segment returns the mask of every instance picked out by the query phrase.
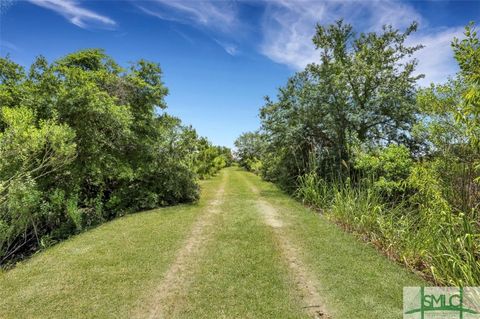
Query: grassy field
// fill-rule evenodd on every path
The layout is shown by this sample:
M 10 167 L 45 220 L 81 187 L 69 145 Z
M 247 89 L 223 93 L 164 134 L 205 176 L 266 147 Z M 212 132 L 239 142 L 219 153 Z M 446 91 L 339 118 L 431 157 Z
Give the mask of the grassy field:
M 420 286 L 426 284 L 423 280 L 387 259 L 371 246 L 357 240 L 350 234 L 346 233 L 336 225 L 284 194 L 272 184 L 260 181 L 258 177 L 250 173 L 244 173 L 246 179 L 260 188 L 260 195 L 265 198 L 278 209 L 281 216 L 286 222 L 284 228 L 287 235 L 304 253 L 304 261 L 320 281 L 321 293 L 329 307 L 334 318 L 402 318 L 402 292 L 404 286 Z
M 177 206 L 131 215 L 106 224 L 71 239 L 31 258 L 13 269 L 0 274 L 0 318 L 128 318 L 132 317 L 201 318 L 308 318 L 316 315 L 311 309 L 319 306 L 317 313 L 325 313 L 325 318 L 402 318 L 402 287 L 420 285 L 424 282 L 366 245 L 279 191 L 275 186 L 237 168 L 230 168 L 222 171 L 220 175 L 202 184 L 202 199 L 198 204 Z
M 15 268 L 0 275 L 0 318 L 117 318 L 128 317 L 128 313 L 136 304 L 138 297 L 154 287 L 169 267 L 196 217 L 204 211 L 207 203 L 211 198 L 219 184 L 219 177 L 202 183 L 203 189 L 202 201 L 195 205 L 183 205 L 155 210 L 131 215 L 107 223 L 53 247 L 22 263 Z

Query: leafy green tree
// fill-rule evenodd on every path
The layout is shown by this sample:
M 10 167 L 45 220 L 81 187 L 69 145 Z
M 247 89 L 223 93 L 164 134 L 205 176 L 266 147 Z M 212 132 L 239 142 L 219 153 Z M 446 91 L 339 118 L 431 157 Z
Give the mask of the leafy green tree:
M 478 54 L 479 50 L 478 37 L 472 25 L 468 25 L 466 29 L 464 41 L 454 40 L 453 48 L 461 70 L 457 76 L 444 84 L 434 85 L 420 91 L 417 98 L 422 114 L 423 119 L 413 132 L 419 135 L 431 145 L 431 150 L 428 154 L 434 163 L 435 174 L 441 178 L 443 189 L 443 194 L 454 208 L 464 211 L 469 211 L 477 205 L 479 198 L 476 191 L 478 184 L 473 180 L 480 175 L 475 167 L 480 161 L 480 146 L 477 141 L 480 133 L 480 123 L 478 119 L 478 111 L 479 105 L 476 96 L 479 92 L 478 85 L 478 72 L 475 68 L 475 62 L 478 66 Z
M 229 149 L 214 146 L 207 140 L 198 136 L 193 128 L 182 125 L 180 120 L 162 112 L 167 107 L 164 98 L 169 93 L 162 81 L 162 71 L 157 63 L 141 60 L 123 69 L 101 49 L 87 49 L 70 54 L 52 63 L 39 56 L 27 72 L 8 58 L 0 58 L 0 263 L 9 258 L 14 260 L 24 252 L 53 243 L 85 228 L 126 213 L 143 209 L 197 200 L 199 195 L 198 178 L 206 178 L 232 162 Z
M 325 102 L 329 102 L 329 110 L 332 115 L 338 138 L 342 153 L 348 153 L 346 139 L 352 134 L 362 142 L 378 143 L 404 140 L 406 131 L 411 127 L 416 112 L 415 95 L 415 88 L 416 80 L 422 77 L 413 75 L 417 61 L 411 58 L 414 52 L 419 50 L 421 46 L 407 47 L 405 42 L 409 35 L 417 30 L 417 24 L 413 23 L 403 34 L 389 26 L 385 26 L 380 34 L 373 32 L 355 35 L 351 26 L 340 21 L 327 27 L 318 25 L 313 41 L 321 56 L 321 64 L 311 64 L 309 69 L 321 91 L 325 89 L 327 94 Z
M 251 170 L 251 164 L 259 161 L 263 154 L 263 148 L 264 144 L 263 139 L 260 133 L 256 132 L 247 132 L 242 134 L 235 140 L 234 144 L 236 148 L 236 155 L 241 166 Z
M 460 73 L 464 80 L 466 85 L 463 95 L 464 103 L 460 104 L 458 118 L 462 121 L 466 123 L 468 131 L 474 143 L 479 147 L 480 143 L 480 56 L 480 40 L 473 23 L 472 23 L 465 28 L 465 39 L 461 40 L 455 39 L 452 45 L 454 50 L 456 60 L 459 64 L 461 72 Z
M 41 122 L 39 128 L 35 124 L 34 112 L 26 107 L 13 108 L 3 107 L 0 114 L 5 127 L 0 133 L 0 262 L 20 250 L 31 240 L 36 241 L 39 245 L 42 228 L 45 222 L 45 218 L 40 209 L 41 198 L 42 192 L 38 182 L 43 178 L 52 174 L 70 164 L 74 159 L 76 146 L 73 142 L 75 134 L 67 125 L 58 124 L 50 120 Z
M 413 23 L 404 33 L 387 26 L 379 33 L 354 34 L 351 26 L 340 21 L 327 27 L 319 26 L 313 41 L 319 51 L 320 61 L 310 65 L 303 71 L 296 74 L 279 90 L 276 102 L 268 98 L 260 111 L 262 146 L 260 152 L 255 149 L 255 138 L 243 134 L 237 141 L 241 162 L 248 167 L 250 158 L 260 153 L 262 175 L 291 191 L 306 204 L 314 206 L 347 229 L 355 232 L 407 266 L 423 272 L 438 283 L 462 286 L 479 284 L 480 257 L 479 227 L 480 189 L 478 182 L 480 155 L 480 64 L 480 41 L 473 24 L 467 26 L 464 40 L 454 40 L 453 47 L 460 69 L 459 74 L 445 83 L 417 90 L 415 82 L 420 76 L 414 76 L 416 62 L 411 55 L 422 46 L 408 47 L 405 43 L 408 37 L 417 27 Z
M 367 152 L 361 152 L 355 156 L 355 168 L 360 176 L 362 176 L 369 182 L 373 181 L 372 185 L 373 189 L 386 198 L 393 201 L 400 199 L 405 187 L 404 183 L 411 173 L 414 163 L 409 150 L 403 145 L 398 145 L 392 144 L 386 147 Z
M 420 76 L 414 76 L 416 61 L 411 55 L 422 46 L 409 47 L 405 44 L 406 38 L 418 28 L 414 22 L 404 33 L 385 25 L 381 33 L 372 32 L 355 35 L 351 26 L 340 21 L 327 27 L 318 25 L 313 41 L 320 54 L 320 62 L 311 64 L 307 68 L 290 79 L 285 87 L 280 89 L 277 103 L 267 98 L 265 106 L 260 110 L 262 126 L 276 156 L 273 162 L 285 168 L 284 173 L 277 169 L 277 174 L 289 174 L 284 179 L 287 184 L 295 181 L 296 177 L 311 169 L 313 156 L 313 166 L 324 174 L 334 175 L 340 178 L 351 170 L 352 146 L 358 144 L 373 147 L 390 143 L 409 143 L 410 137 L 409 132 L 416 120 L 417 108 L 415 99 L 416 81 Z
M 24 91 L 22 85 L 25 79 L 25 72 L 23 68 L 17 64 L 12 61 L 8 58 L 0 58 L 0 105 L 7 107 L 11 107 L 16 105 L 20 99 L 24 96 Z M 2 122 L 0 122 L 0 128 L 4 128 Z

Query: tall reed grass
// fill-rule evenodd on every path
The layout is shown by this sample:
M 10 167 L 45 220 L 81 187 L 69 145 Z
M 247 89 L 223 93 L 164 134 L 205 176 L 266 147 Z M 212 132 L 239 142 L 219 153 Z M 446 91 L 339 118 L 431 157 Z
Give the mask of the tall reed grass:
M 419 170 L 416 181 L 422 181 L 422 185 L 418 185 L 415 194 L 396 202 L 386 201 L 370 183 L 327 182 L 312 172 L 298 178 L 298 187 L 295 195 L 305 203 L 322 211 L 329 218 L 379 248 L 390 257 L 402 263 L 410 269 L 422 272 L 425 277 L 438 284 L 445 285 L 471 286 L 480 285 L 480 230 L 478 210 L 473 209 L 467 213 L 456 211 L 442 198 L 436 183 L 428 177 L 424 171 Z

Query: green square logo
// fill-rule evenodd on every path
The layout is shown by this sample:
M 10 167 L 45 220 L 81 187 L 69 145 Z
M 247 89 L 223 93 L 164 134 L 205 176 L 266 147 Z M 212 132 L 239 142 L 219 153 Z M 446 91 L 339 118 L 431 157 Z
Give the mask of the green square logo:
M 403 319 L 480 319 L 480 287 L 465 287 L 461 288 L 457 287 L 404 287 L 403 294 Z

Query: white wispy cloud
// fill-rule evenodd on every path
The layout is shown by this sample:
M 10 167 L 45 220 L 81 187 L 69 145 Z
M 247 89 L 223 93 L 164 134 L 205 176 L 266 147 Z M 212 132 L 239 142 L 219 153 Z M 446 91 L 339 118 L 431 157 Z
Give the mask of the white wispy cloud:
M 426 75 L 419 83 L 424 86 L 431 82 L 440 82 L 456 72 L 456 64 L 452 57 L 450 43 L 454 36 L 461 36 L 463 26 L 448 28 L 430 28 L 427 18 L 423 16 L 410 4 L 394 0 L 313 1 L 309 0 L 266 0 L 260 3 L 247 0 L 242 2 L 264 7 L 264 11 L 259 30 L 262 39 L 257 47 L 260 52 L 275 62 L 286 65 L 295 70 L 301 70 L 308 64 L 319 60 L 319 53 L 315 50 L 312 40 L 316 24 L 328 24 L 342 18 L 347 22 L 353 25 L 356 31 L 378 31 L 386 24 L 390 24 L 396 28 L 404 29 L 416 20 L 420 25 L 419 31 L 408 40 L 411 45 L 422 43 L 426 47 L 414 55 L 419 61 L 418 72 Z M 250 28 L 246 21 L 241 21 L 237 2 L 208 0 L 202 1 L 153 0 L 136 5 L 144 12 L 162 19 L 190 25 L 201 28 L 212 34 L 212 39 L 230 55 L 238 55 L 238 34 L 240 30 L 246 30 Z M 222 41 L 217 41 L 219 34 Z
M 233 45 L 226 45 L 224 46 L 223 46 L 226 52 L 231 55 L 234 56 L 238 54 L 238 50 L 237 46 Z
M 238 48 L 235 44 L 223 41 L 216 39 L 214 39 L 216 43 L 224 49 L 229 55 L 234 56 L 238 54 L 239 52 Z
M 0 39 L 0 56 L 4 55 L 13 51 L 20 52 L 21 50 L 20 48 L 11 42 L 8 41 L 3 39 Z
M 316 24 L 328 24 L 340 19 L 352 24 L 357 30 L 370 31 L 379 31 L 384 24 L 391 24 L 399 29 L 407 26 L 413 21 L 421 22 L 422 18 L 410 7 L 403 3 L 385 0 L 369 1 L 324 1 L 326 2 L 278 0 L 267 3 L 262 25 L 264 40 L 261 46 L 261 51 L 268 57 L 277 62 L 289 65 L 295 69 L 300 69 L 309 63 L 318 60 L 318 55 L 315 51 L 312 41 Z
M 180 23 L 198 26 L 219 31 L 226 32 L 231 31 L 233 27 L 238 24 L 237 7 L 235 2 L 225 1 L 190 1 L 168 0 L 153 0 L 136 5 L 144 12 L 164 20 L 176 21 Z
M 234 56 L 238 54 L 238 46 L 231 40 L 223 40 L 227 35 L 227 37 L 236 31 L 240 24 L 238 17 L 237 6 L 235 2 L 221 1 L 189 1 L 167 0 L 153 0 L 136 4 L 141 11 L 147 14 L 163 20 L 172 21 L 202 29 L 212 33 L 211 37 L 214 42 L 224 49 L 227 54 Z M 221 34 L 222 41 L 216 37 Z M 185 38 L 182 34 L 180 35 Z
M 391 25 L 397 28 L 406 28 L 414 21 L 418 22 L 421 26 L 426 26 L 428 22 L 424 19 L 422 15 L 415 10 L 411 5 L 394 0 L 373 0 L 363 2 L 363 9 L 369 16 L 368 22 L 371 26 L 365 26 L 368 31 L 378 31 L 385 25 Z M 350 2 L 352 5 L 348 7 L 347 14 L 354 10 L 354 6 L 356 6 L 359 2 Z M 362 16 L 355 16 L 356 20 Z
M 464 27 L 443 28 L 439 30 L 430 30 L 430 32 L 423 32 L 416 34 L 414 34 L 408 42 L 410 45 L 420 44 L 424 45 L 424 48 L 418 51 L 415 55 L 419 63 L 417 69 L 417 74 L 424 74 L 425 78 L 419 80 L 419 84 L 423 86 L 428 86 L 431 82 L 440 83 L 445 82 L 449 76 L 453 75 L 458 71 L 458 67 L 453 56 L 454 56 L 451 44 L 454 37 L 461 38 L 463 37 Z
M 327 3 L 315 2 L 302 2 L 294 3 L 290 1 L 273 1 L 267 3 L 262 22 L 262 29 L 263 41 L 260 46 L 260 51 L 269 58 L 276 62 L 287 65 L 297 70 L 304 68 L 309 62 L 316 61 L 318 54 L 315 52 L 312 40 L 316 23 L 327 20 Z
M 87 28 L 92 26 L 106 28 L 112 28 L 116 26 L 116 22 L 112 19 L 81 6 L 79 2 L 74 0 L 27 0 L 36 5 L 53 11 L 63 16 L 73 24 L 82 28 Z
M 420 22 L 420 31 L 409 40 L 410 44 L 422 44 L 426 46 L 414 56 L 419 60 L 418 73 L 424 73 L 426 77 L 418 83 L 424 86 L 431 82 L 440 82 L 456 72 L 456 64 L 452 57 L 452 52 L 450 44 L 454 36 L 461 36 L 463 27 L 432 29 L 428 27 L 428 21 L 410 5 L 396 1 L 384 0 L 362 1 L 324 1 L 326 2 L 278 0 L 267 2 L 262 24 L 263 41 L 260 46 L 260 50 L 265 56 L 278 63 L 284 64 L 295 70 L 301 70 L 309 63 L 319 61 L 319 55 L 312 42 L 316 24 L 326 24 L 331 23 L 341 18 L 352 24 L 357 31 L 379 31 L 383 25 L 390 24 L 397 28 L 404 29 L 413 21 Z

